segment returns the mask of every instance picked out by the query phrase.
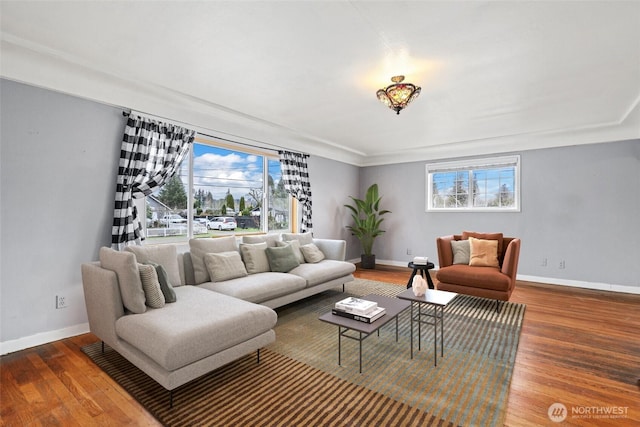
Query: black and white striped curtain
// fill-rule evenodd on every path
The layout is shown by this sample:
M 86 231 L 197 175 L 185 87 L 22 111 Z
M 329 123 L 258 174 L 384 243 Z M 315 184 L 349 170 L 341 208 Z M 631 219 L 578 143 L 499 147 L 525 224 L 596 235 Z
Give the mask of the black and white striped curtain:
M 116 190 L 114 215 L 112 231 L 112 248 L 119 250 L 124 248 L 128 244 L 134 242 L 139 245 L 143 239 L 141 223 L 133 199 L 145 197 L 161 186 L 175 174 L 188 151 L 189 147 L 195 136 L 195 131 L 174 125 L 160 122 L 147 118 L 130 115 L 126 124 L 121 148 Z
M 285 151 L 279 151 L 281 170 L 285 190 L 301 203 L 302 207 L 302 213 L 301 232 L 308 232 L 312 231 L 312 208 L 311 191 L 307 164 L 306 160 L 309 156 L 305 154 L 296 153 Z

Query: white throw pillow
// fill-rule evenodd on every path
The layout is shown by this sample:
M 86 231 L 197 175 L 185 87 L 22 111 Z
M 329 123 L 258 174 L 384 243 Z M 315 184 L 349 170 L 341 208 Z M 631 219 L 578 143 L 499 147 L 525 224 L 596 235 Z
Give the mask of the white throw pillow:
M 189 242 L 191 259 L 194 273 L 195 285 L 210 281 L 209 273 L 205 265 L 204 258 L 205 254 L 210 253 L 217 253 L 229 251 L 237 251 L 236 236 L 226 236 L 228 237 L 192 239 Z
M 315 244 L 311 243 L 311 244 L 302 245 L 300 248 L 304 256 L 306 262 L 311 263 L 316 263 L 321 261 L 326 258 L 324 254 Z
M 241 243 L 240 246 L 240 251 L 248 274 L 253 274 L 270 271 L 270 265 L 267 257 L 266 250 L 269 245 L 265 242 L 253 244 Z
M 215 282 L 219 282 L 247 276 L 247 270 L 246 270 L 239 253 L 236 251 L 227 251 L 229 252 L 209 253 L 204 256 L 204 261 L 212 281 Z
M 115 272 L 117 276 L 123 305 L 132 313 L 140 314 L 146 312 L 145 295 L 143 290 L 135 255 L 130 252 L 120 252 L 107 247 L 101 247 L 99 254 L 100 263 L 102 267 Z

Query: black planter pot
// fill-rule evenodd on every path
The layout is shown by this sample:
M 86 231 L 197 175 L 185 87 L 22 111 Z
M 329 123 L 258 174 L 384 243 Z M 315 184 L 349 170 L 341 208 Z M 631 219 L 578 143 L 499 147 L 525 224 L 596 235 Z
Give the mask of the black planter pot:
M 362 254 L 361 257 L 361 268 L 366 269 L 375 269 L 375 254 L 368 255 Z

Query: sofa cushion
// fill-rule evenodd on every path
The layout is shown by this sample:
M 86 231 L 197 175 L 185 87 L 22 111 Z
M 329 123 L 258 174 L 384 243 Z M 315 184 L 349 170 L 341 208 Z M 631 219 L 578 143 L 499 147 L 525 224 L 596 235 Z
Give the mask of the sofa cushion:
M 247 271 L 238 252 L 236 251 L 226 251 L 228 252 L 212 253 L 205 254 L 204 259 L 210 277 L 214 283 L 247 276 Z
M 346 276 L 354 272 L 355 270 L 355 265 L 349 262 L 325 259 L 317 263 L 307 263 L 301 264 L 289 272 L 289 274 L 299 276 L 305 279 L 307 283 L 307 287 L 313 286 L 327 282 L 331 280 Z
M 145 264 L 138 264 L 139 271 L 143 289 L 145 296 L 145 302 L 147 306 L 154 308 L 162 308 L 165 304 L 165 299 L 161 289 L 156 270 L 154 266 Z
M 245 243 L 240 243 L 240 251 L 247 270 L 248 274 L 253 274 L 270 271 L 270 267 L 266 251 L 268 244 L 265 242 L 251 244 Z
M 228 237 L 194 239 L 190 239 L 189 243 L 191 260 L 193 267 L 195 285 L 205 282 L 210 281 L 210 277 L 204 262 L 204 255 L 207 253 L 214 253 L 238 250 L 235 236 L 226 236 Z
M 281 247 L 289 245 L 291 246 L 297 259 L 299 264 L 304 263 L 305 261 L 304 256 L 300 248 L 301 246 L 299 241 L 297 240 L 294 240 L 290 241 L 280 241 L 276 242 L 276 247 Z
M 499 267 L 498 256 L 498 240 L 493 240 L 477 239 L 473 237 L 469 237 L 470 251 L 470 259 L 469 264 L 470 266 L 489 267 Z
M 470 261 L 470 245 L 469 240 L 451 240 L 451 245 L 453 257 L 453 264 L 461 264 L 468 265 Z
M 271 247 L 266 249 L 266 253 L 269 263 L 271 271 L 286 273 L 299 265 L 299 263 L 293 250 L 292 246 L 288 245 L 287 246 L 277 247 Z
M 313 243 L 313 237 L 311 232 L 307 232 L 309 233 L 282 233 L 282 239 L 283 241 L 287 241 L 298 240 L 302 246 L 303 245 Z
M 138 263 L 145 264 L 152 262 L 163 266 L 166 271 L 172 286 L 180 286 L 181 284 L 180 272 L 178 262 L 177 251 L 175 245 L 159 245 L 137 246 L 132 246 L 125 247 L 125 250 L 134 253 Z
M 173 289 L 173 287 L 166 271 L 162 265 L 151 262 L 146 262 L 155 268 L 158 279 L 160 286 L 162 292 L 166 303 L 172 303 L 176 301 L 176 295 Z
M 290 294 L 303 289 L 306 287 L 306 281 L 302 278 L 292 274 L 273 272 L 266 272 L 264 273 L 255 274 L 242 278 L 229 280 L 224 282 L 207 282 L 200 285 L 198 287 L 238 298 L 255 303 L 261 303 L 281 296 Z
M 277 234 L 263 234 L 265 235 L 242 236 L 242 242 L 249 244 L 266 243 L 268 247 L 275 247 L 280 240 L 280 236 Z
M 102 267 L 115 272 L 117 276 L 121 296 L 124 307 L 132 313 L 143 313 L 146 311 L 145 298 L 141 280 L 139 275 L 138 264 L 136 261 L 136 257 L 132 252 L 117 251 L 107 247 L 101 247 L 99 254 L 100 263 Z
M 300 249 L 303 254 L 305 261 L 309 263 L 317 263 L 326 258 L 324 254 L 315 244 L 311 243 L 307 244 L 301 246 Z
M 175 287 L 178 301 L 174 304 L 169 304 L 161 309 L 149 309 L 146 313 L 126 315 L 118 319 L 115 326 L 117 335 L 122 339 L 145 354 L 167 370 L 172 371 L 234 346 L 269 331 L 276 324 L 277 316 L 274 311 L 266 307 L 192 286 Z
M 495 290 L 500 291 L 508 291 L 510 284 L 510 278 L 506 275 L 500 272 L 500 269 L 496 267 L 476 267 L 465 265 L 452 265 L 447 267 L 441 268 L 436 272 L 436 277 L 439 282 L 463 286 Z

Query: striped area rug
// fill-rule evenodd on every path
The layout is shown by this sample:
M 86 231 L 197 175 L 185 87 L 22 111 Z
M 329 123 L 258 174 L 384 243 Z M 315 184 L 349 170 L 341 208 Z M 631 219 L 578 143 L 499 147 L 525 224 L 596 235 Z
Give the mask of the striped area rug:
M 167 391 L 113 350 L 107 347 L 101 353 L 101 346 L 99 342 L 83 347 L 84 352 L 139 402 L 165 426 L 265 426 L 434 426 L 451 427 L 452 425 L 420 410 L 376 392 L 341 379 L 267 349 L 262 350 L 259 365 L 255 355 L 245 357 L 177 389 L 174 393 L 173 407 L 169 408 L 169 395 Z
M 358 374 L 358 342 L 342 339 L 342 365 L 337 364 L 337 327 L 319 321 L 318 317 L 330 309 L 335 302 L 348 296 L 362 296 L 370 293 L 393 296 L 403 291 L 405 286 L 359 279 L 347 285 L 346 292 L 332 290 L 278 309 L 277 341 L 261 351 L 261 361 L 257 365 L 255 355 L 250 355 L 175 390 L 173 409 L 168 406 L 168 392 L 111 349 L 100 352 L 100 342 L 84 347 L 83 351 L 164 425 L 171 426 L 359 426 L 475 426 L 502 425 L 525 306 L 506 302 L 498 314 L 494 301 L 459 295 L 445 310 L 445 341 L 444 358 L 438 358 L 438 367 L 433 367 L 433 331 L 423 324 L 421 352 L 415 348 L 413 361 L 409 356 L 409 310 L 400 315 L 399 341 L 395 342 L 395 321 L 382 327 L 379 337 L 374 335 L 363 341 L 363 373 Z
M 390 322 L 382 328 L 379 337 L 374 334 L 363 341 L 363 373 L 358 371 L 358 342 L 342 338 L 342 364 L 338 366 L 338 327 L 316 320 L 320 315 L 330 310 L 335 302 L 348 296 L 363 296 L 369 293 L 394 296 L 405 290 L 405 286 L 359 279 L 346 285 L 346 294 L 335 289 L 278 310 L 277 341 L 267 348 L 350 382 L 380 393 L 457 425 L 472 426 L 503 425 L 510 383 L 526 305 L 506 302 L 497 313 L 495 301 L 459 294 L 445 309 L 444 335 L 444 357 L 440 358 L 440 346 L 438 342 L 438 365 L 434 367 L 433 354 L 433 328 L 427 325 L 422 326 L 421 351 L 417 351 L 417 341 L 414 341 L 414 359 L 410 358 L 410 313 L 408 309 L 399 316 L 399 341 L 395 342 L 395 322 Z M 414 335 L 418 330 L 414 324 Z

